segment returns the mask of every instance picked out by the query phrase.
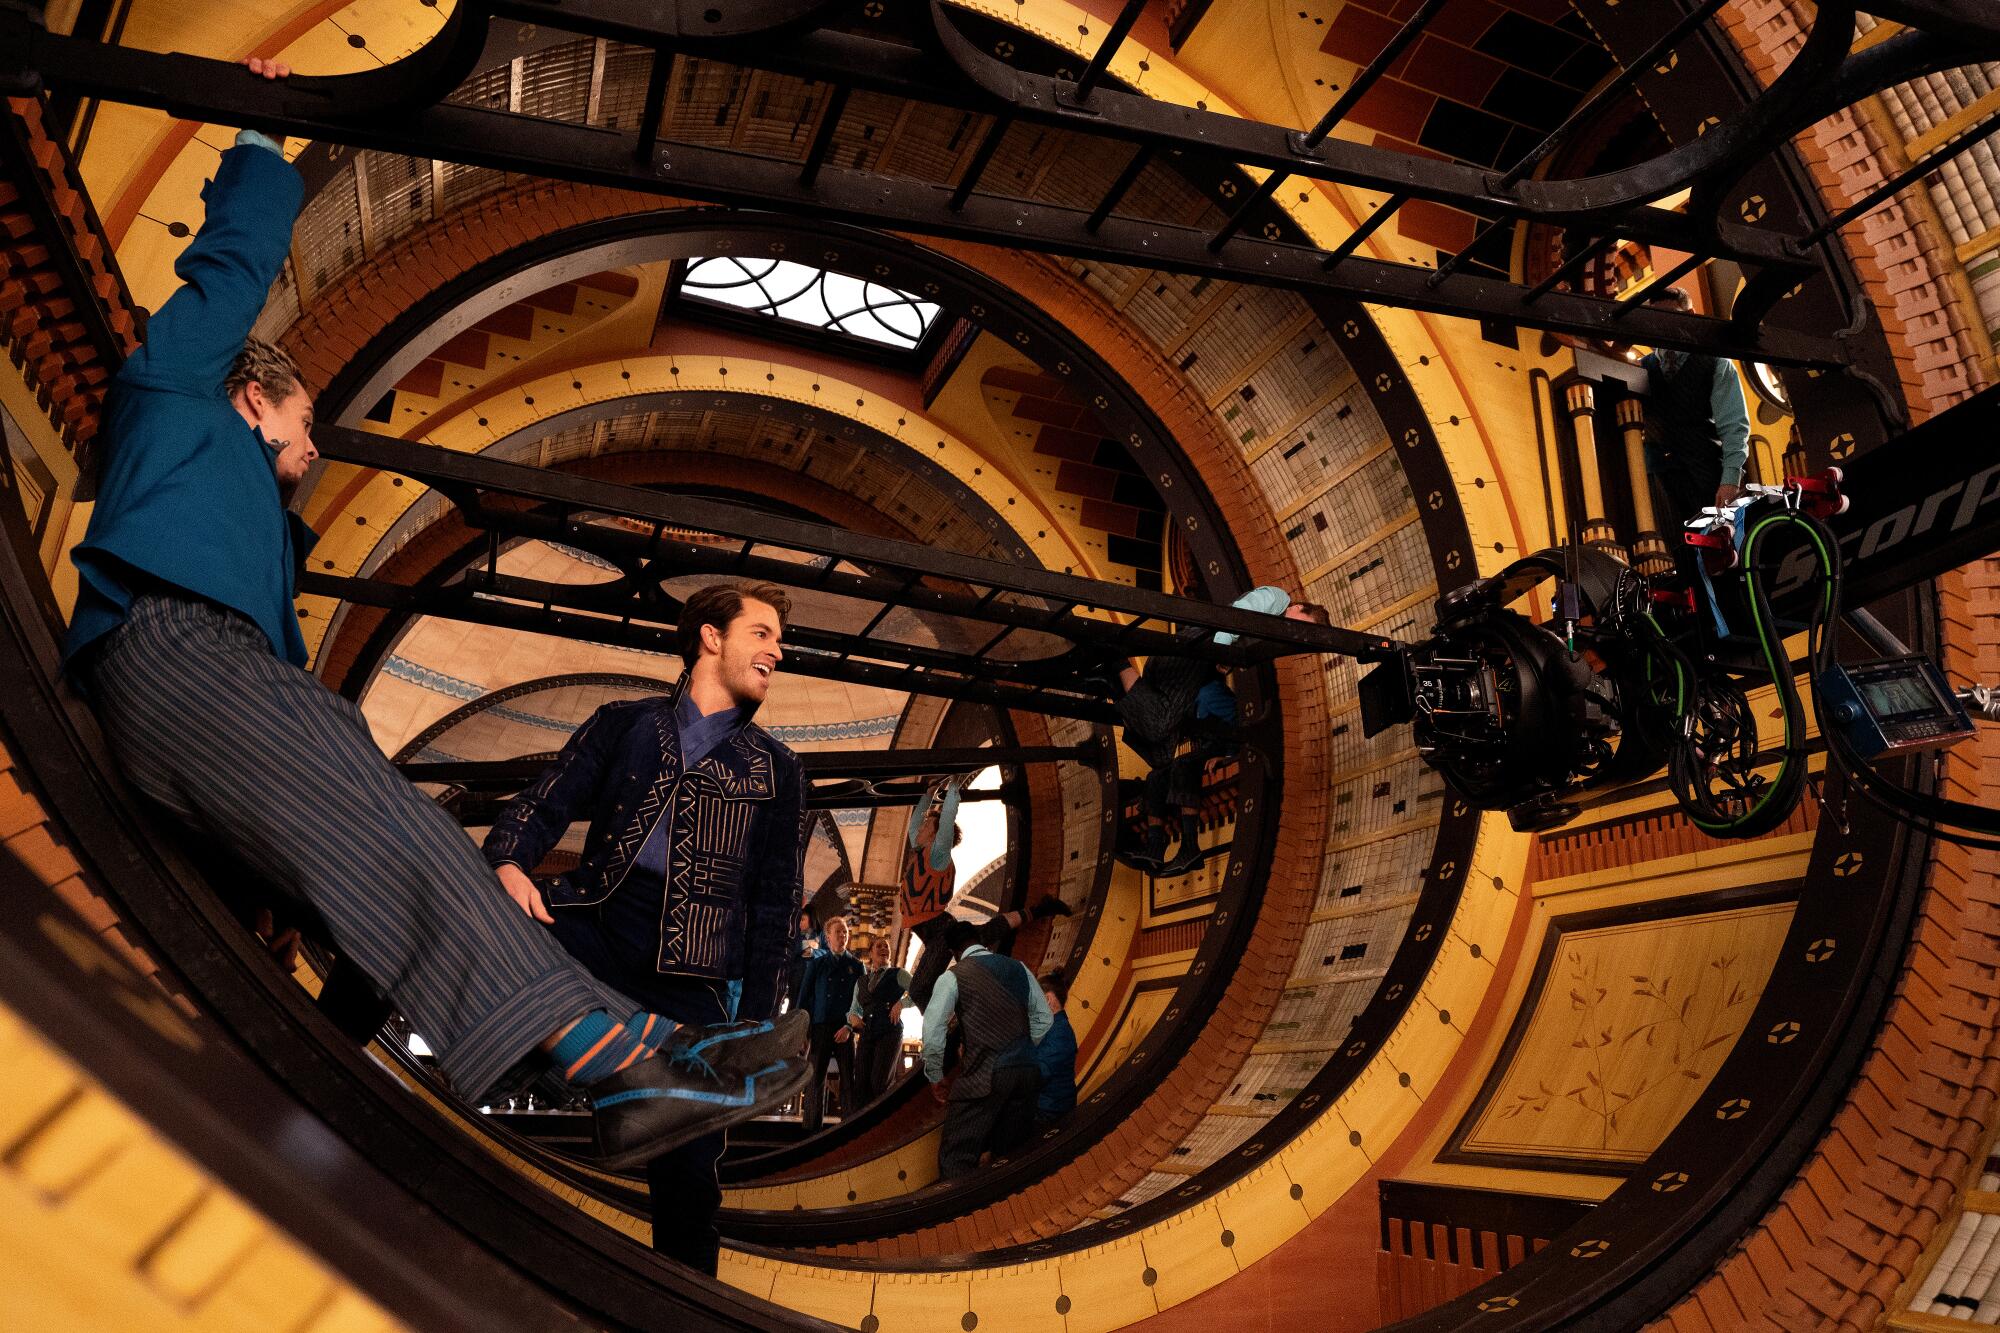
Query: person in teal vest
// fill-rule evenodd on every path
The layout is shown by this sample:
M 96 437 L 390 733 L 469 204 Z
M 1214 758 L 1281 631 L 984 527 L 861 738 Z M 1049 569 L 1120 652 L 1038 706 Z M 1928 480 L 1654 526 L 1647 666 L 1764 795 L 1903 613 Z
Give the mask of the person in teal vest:
M 314 909 L 339 953 L 390 995 L 461 1095 L 474 1102 L 520 1060 L 542 1057 L 595 1104 L 602 1162 L 617 1170 L 781 1103 L 805 1080 L 805 1063 L 781 1050 L 772 1023 L 678 1024 L 596 980 L 512 902 L 457 821 L 403 779 L 380 750 L 361 711 L 310 675 L 293 592 L 312 535 L 286 504 L 314 458 L 312 397 L 291 358 L 249 336 L 289 252 L 304 185 L 277 142 L 243 130 L 202 190 L 205 220 L 174 266 L 182 284 L 149 320 L 144 343 L 118 369 L 107 398 L 97 499 L 85 537 L 73 552 L 80 592 L 64 648 L 64 673 L 86 696 L 125 778 L 179 827 L 233 854 L 269 887 Z M 284 78 L 285 66 L 253 59 L 244 77 Z

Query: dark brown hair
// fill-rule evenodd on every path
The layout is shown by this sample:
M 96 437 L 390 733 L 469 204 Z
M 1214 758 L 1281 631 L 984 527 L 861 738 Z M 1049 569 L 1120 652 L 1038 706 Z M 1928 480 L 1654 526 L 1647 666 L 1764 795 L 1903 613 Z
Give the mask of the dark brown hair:
M 1319 604 L 1307 602 L 1296 603 L 1303 610 L 1310 621 L 1323 627 L 1330 625 L 1330 614 L 1326 608 Z
M 1058 973 L 1049 973 L 1039 978 L 1039 984 L 1042 989 L 1055 995 L 1059 1003 L 1066 1003 L 1068 986 L 1066 980 Z
M 777 613 L 781 629 L 786 626 L 791 608 L 790 599 L 784 590 L 773 585 L 724 583 L 706 586 L 693 593 L 686 601 L 676 630 L 677 646 L 686 667 L 691 668 L 699 657 L 702 645 L 701 630 L 704 625 L 714 625 L 719 633 L 726 634 L 729 623 L 742 613 L 745 601 L 753 600 L 769 604 Z

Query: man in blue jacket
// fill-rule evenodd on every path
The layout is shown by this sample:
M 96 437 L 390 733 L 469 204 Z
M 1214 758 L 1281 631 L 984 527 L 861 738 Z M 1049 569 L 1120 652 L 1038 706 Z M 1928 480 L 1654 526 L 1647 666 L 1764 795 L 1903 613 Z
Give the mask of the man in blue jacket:
M 833 917 L 824 927 L 825 947 L 808 961 L 802 984 L 799 1009 L 810 1023 L 809 1073 L 803 1117 L 804 1132 L 811 1134 L 822 1128 L 824 1112 L 824 1080 L 829 1059 L 837 1064 L 840 1075 L 839 1113 L 845 1120 L 857 1105 L 854 1049 L 848 1017 L 851 999 L 866 970 L 864 962 L 849 949 L 849 928 L 845 918 Z
M 598 1133 L 608 1161 L 641 1160 L 782 1100 L 804 1076 L 803 1061 L 778 1059 L 770 1026 L 682 1027 L 594 979 L 512 905 L 456 822 L 402 779 L 377 748 L 360 711 L 309 675 L 291 599 L 310 534 L 284 504 L 312 457 L 312 402 L 288 357 L 245 340 L 288 253 L 303 186 L 274 141 L 246 130 L 203 190 L 207 219 L 175 265 L 183 284 L 151 318 L 145 343 L 119 370 L 106 406 L 104 460 L 89 530 L 73 555 L 82 585 L 64 653 L 65 670 L 87 693 L 118 764 L 139 791 L 319 913 L 340 951 L 391 995 L 462 1095 L 475 1099 L 521 1058 L 540 1050 L 599 1106 Z M 283 66 L 251 61 L 251 75 L 284 77 Z
M 667 695 L 602 706 L 581 726 L 546 772 L 499 814 L 484 844 L 485 855 L 524 914 L 548 927 L 564 948 L 597 978 L 675 1022 L 714 1026 L 735 1017 L 767 1021 L 774 1010 L 799 911 L 806 830 L 803 767 L 793 752 L 751 721 L 783 656 L 782 635 L 790 601 L 777 587 L 717 584 L 697 590 L 683 603 L 676 630 L 686 671 Z M 715 1168 L 726 1143 L 718 1131 L 648 1163 L 655 1249 L 712 1275 L 718 1267 L 721 1193 Z M 579 817 L 590 824 L 577 868 L 539 887 L 529 875 Z M 803 1046 L 804 1017 L 792 1014 L 774 1034 L 788 1056 Z

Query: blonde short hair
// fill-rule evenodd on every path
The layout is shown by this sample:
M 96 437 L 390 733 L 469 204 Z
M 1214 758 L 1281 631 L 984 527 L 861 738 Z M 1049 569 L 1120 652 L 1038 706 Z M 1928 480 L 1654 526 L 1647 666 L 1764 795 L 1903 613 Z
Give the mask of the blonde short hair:
M 294 392 L 304 387 L 303 377 L 295 360 L 282 348 L 258 338 L 248 338 L 232 364 L 223 384 L 225 397 L 232 399 L 252 382 L 257 383 L 273 403 L 282 402 Z

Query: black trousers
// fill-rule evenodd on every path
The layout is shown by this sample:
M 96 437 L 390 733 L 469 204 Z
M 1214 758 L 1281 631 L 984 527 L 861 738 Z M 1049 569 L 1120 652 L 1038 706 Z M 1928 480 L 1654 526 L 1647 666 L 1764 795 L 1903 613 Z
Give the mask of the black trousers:
M 856 1055 L 857 1081 L 852 1106 L 857 1109 L 868 1104 L 885 1093 L 890 1085 L 902 1039 L 901 1024 L 891 1024 L 876 1030 L 863 1030 Z
M 1009 1153 L 1024 1144 L 1034 1132 L 1040 1073 L 1032 1064 L 1026 1064 L 995 1070 L 991 1076 L 991 1090 L 983 1097 L 950 1100 L 939 1144 L 939 1179 L 944 1180 L 966 1177 L 977 1169 L 982 1152 L 990 1150 L 997 1156 Z
M 646 1172 L 653 1213 L 653 1250 L 710 1276 L 717 1274 L 720 1243 L 717 1216 L 723 1199 L 716 1169 L 726 1144 L 726 1135 L 719 1133 L 693 1140 L 647 1163 Z M 629 994 L 646 1007 L 679 1023 L 712 1024 L 729 1020 L 726 989 L 720 984 L 645 972 L 623 963 L 602 931 L 595 908 L 557 908 L 551 932 L 560 944 L 595 976 Z
M 805 1092 L 804 1127 L 808 1134 L 817 1132 L 822 1126 L 824 1110 L 824 1084 L 829 1059 L 836 1063 L 840 1076 L 840 1097 L 838 1109 L 844 1120 L 857 1104 L 855 1096 L 854 1036 L 836 1042 L 835 1035 L 848 1027 L 844 1019 L 840 1023 L 812 1024 L 809 1057 L 811 1073 Z

